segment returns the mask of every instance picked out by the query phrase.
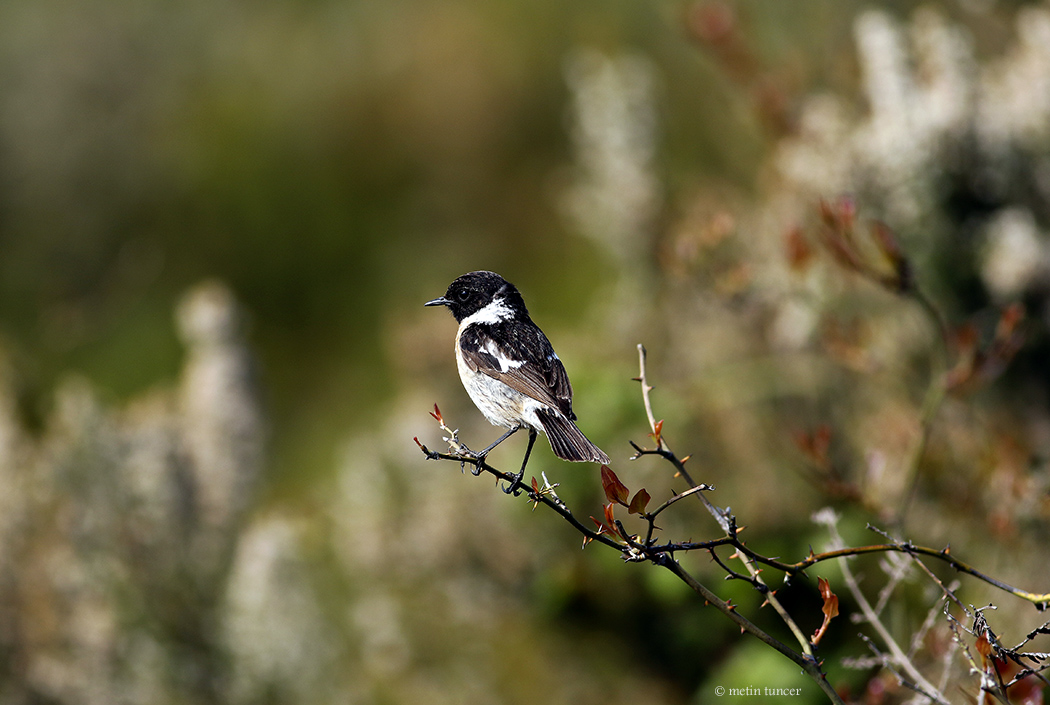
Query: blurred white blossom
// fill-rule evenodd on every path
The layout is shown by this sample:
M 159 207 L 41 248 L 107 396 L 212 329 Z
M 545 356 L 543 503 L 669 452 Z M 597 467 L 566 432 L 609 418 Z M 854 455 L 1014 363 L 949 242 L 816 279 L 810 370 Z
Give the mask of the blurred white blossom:
M 1000 210 L 985 227 L 985 242 L 981 267 L 981 275 L 990 292 L 1000 300 L 1008 300 L 1020 294 L 1039 279 L 1045 282 L 1050 271 L 1050 237 L 1040 231 L 1031 212 L 1025 208 L 1013 207 Z
M 628 264 L 645 252 L 650 240 L 654 217 L 660 204 L 659 184 L 654 172 L 656 130 L 653 97 L 655 72 L 652 63 L 641 55 L 633 54 L 610 57 L 593 50 L 580 50 L 568 59 L 565 72 L 571 95 L 571 128 L 575 157 L 575 178 L 565 197 L 564 206 L 577 229 L 618 258 L 621 264 Z
M 918 9 L 906 28 L 881 10 L 869 10 L 856 19 L 855 32 L 867 107 L 865 115 L 854 117 L 843 99 L 825 94 L 809 98 L 802 107 L 799 132 L 779 144 L 777 163 L 788 184 L 808 199 L 854 193 L 876 202 L 887 220 L 898 227 L 916 224 L 936 210 L 938 181 L 965 150 L 974 150 L 975 188 L 983 190 L 982 196 L 1002 198 L 1002 184 L 1010 178 L 1010 159 L 1021 150 L 1045 155 L 1050 131 L 1050 9 L 1031 6 L 1018 12 L 1016 24 L 1018 42 L 1000 58 L 980 65 L 975 58 L 972 42 L 964 29 L 950 23 L 938 10 L 928 6 Z
M 0 564 L 13 579 L 0 581 L 0 626 L 0 640 L 24 664 L 20 680 L 0 687 L 0 702 L 24 702 L 44 698 L 51 702 L 97 704 L 161 702 L 171 698 L 173 685 L 184 702 L 211 697 L 224 677 L 219 644 L 206 624 L 211 603 L 221 591 L 229 555 L 237 541 L 262 464 L 263 430 L 247 347 L 235 322 L 241 316 L 232 295 L 222 285 L 213 282 L 191 292 L 181 307 L 188 361 L 178 395 L 168 390 L 152 392 L 121 409 L 108 408 L 87 381 L 74 377 L 61 384 L 55 396 L 54 410 L 38 438 L 22 431 L 5 369 L 0 369 L 0 502 Z
M 288 520 L 271 518 L 258 521 L 246 530 L 239 541 L 228 581 L 224 614 L 224 640 L 233 658 L 233 677 L 230 696 L 233 702 L 255 702 L 269 694 L 280 694 L 283 701 L 306 702 L 316 693 L 322 676 L 333 660 L 335 652 L 331 633 L 318 605 L 296 527 Z

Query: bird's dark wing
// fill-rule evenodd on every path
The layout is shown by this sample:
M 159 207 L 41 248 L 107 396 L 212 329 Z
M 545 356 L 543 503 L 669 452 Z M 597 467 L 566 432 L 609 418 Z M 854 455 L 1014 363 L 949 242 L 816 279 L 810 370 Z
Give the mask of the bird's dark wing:
M 559 411 L 570 419 L 575 419 L 571 406 L 572 389 L 565 368 L 542 331 L 530 321 L 516 321 L 470 325 L 460 334 L 459 346 L 467 364 L 472 370 L 479 371 L 540 402 Z

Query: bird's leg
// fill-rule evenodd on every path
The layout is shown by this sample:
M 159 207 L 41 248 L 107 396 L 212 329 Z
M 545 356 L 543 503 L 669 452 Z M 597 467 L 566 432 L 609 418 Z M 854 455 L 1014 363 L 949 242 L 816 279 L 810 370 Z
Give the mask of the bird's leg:
M 537 430 L 529 428 L 529 440 L 527 448 L 520 471 L 508 487 L 502 488 L 505 493 L 509 494 L 513 493 L 516 497 L 520 492 L 516 489 L 521 483 L 530 454 L 537 436 Z
M 481 470 L 480 463 L 485 461 L 488 454 L 497 446 L 516 432 L 520 430 L 521 426 L 516 426 L 508 431 L 482 451 L 471 451 L 471 455 L 480 462 L 472 468 L 472 474 L 476 476 L 480 474 Z

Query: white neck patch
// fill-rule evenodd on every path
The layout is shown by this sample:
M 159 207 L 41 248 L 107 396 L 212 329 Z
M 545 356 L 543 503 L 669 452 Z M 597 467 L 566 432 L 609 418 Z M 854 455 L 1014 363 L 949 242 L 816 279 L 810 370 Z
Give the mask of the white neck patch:
M 472 324 L 491 324 L 503 322 L 511 318 L 514 312 L 505 304 L 504 298 L 497 298 L 476 312 L 465 318 L 461 322 L 461 327 L 465 327 Z

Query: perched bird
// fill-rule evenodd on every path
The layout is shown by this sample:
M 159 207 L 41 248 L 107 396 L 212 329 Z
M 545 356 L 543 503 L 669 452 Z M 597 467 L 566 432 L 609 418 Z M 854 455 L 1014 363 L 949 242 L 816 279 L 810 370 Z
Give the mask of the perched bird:
M 546 336 L 531 319 L 523 299 L 515 286 L 494 272 L 476 271 L 461 276 L 451 283 L 443 297 L 426 302 L 424 306 L 447 306 L 459 324 L 455 347 L 458 368 L 463 385 L 475 405 L 492 424 L 510 429 L 487 448 L 473 455 L 481 459 L 504 440 L 522 428 L 529 429 L 529 442 L 520 471 L 506 492 L 510 493 L 520 484 L 538 431 L 545 431 L 554 454 L 567 461 L 609 463 L 608 456 L 584 436 L 574 422 L 576 417 L 572 410 L 572 389 L 565 369 Z

